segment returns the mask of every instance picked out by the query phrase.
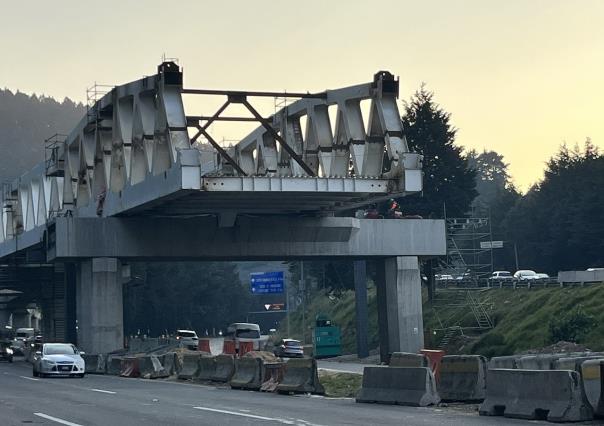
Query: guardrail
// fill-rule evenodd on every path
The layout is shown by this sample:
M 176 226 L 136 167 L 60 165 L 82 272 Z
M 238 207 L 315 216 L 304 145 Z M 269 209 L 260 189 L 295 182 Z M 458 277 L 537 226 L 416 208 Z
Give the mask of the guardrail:
M 556 278 L 548 278 L 550 279 L 527 280 L 501 280 L 483 279 L 473 280 L 469 279 L 457 280 L 437 280 L 436 284 L 438 288 L 449 289 L 474 289 L 497 288 L 526 289 L 560 287 L 582 287 L 597 284 L 604 284 L 604 281 L 598 282 L 561 282 Z

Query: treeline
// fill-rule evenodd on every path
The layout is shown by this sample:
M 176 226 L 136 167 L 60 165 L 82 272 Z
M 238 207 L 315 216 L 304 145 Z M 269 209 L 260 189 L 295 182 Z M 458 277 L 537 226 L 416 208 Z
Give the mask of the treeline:
M 57 133 L 65 134 L 71 131 L 72 129 L 85 114 L 86 108 L 80 103 L 76 104 L 67 97 L 61 103 L 50 97 L 33 95 L 29 96 L 18 91 L 14 93 L 6 89 L 0 90 L 0 180 L 5 181 L 12 180 L 30 169 L 36 164 L 44 160 L 44 140 Z

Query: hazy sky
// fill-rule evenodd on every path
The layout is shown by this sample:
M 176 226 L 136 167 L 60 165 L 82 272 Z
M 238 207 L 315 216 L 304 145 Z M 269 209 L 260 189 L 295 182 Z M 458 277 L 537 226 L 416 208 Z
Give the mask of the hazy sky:
M 307 0 L 303 2 L 275 1 L 151 1 L 133 0 L 20 2 L 0 0 L 1 19 L 0 32 L 0 87 L 85 101 L 85 89 L 94 82 L 119 84 L 153 73 L 163 54 L 181 59 L 187 87 L 316 91 L 369 81 L 377 70 L 387 69 L 401 77 L 401 97 L 406 100 L 424 81 L 436 94 L 436 99 L 452 116 L 453 124 L 459 129 L 458 143 L 467 148 L 495 150 L 505 155 L 516 183 L 524 190 L 541 177 L 544 163 L 562 142 L 582 144 L 587 136 L 604 148 L 604 26 L 604 0 L 413 1 L 369 1 Z M 199 103 L 197 113 L 211 114 L 207 106 Z M 217 137 L 241 137 L 226 130 Z

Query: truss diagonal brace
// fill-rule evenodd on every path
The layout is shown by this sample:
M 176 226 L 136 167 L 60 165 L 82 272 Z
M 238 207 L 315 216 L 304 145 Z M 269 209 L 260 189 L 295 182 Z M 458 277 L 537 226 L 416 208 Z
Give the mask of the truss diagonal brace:
M 209 135 L 204 127 L 198 125 L 194 127 L 196 127 L 199 133 L 204 135 L 204 136 L 208 141 L 220 154 L 226 161 L 230 164 L 243 176 L 247 176 L 247 174 L 227 152 Z
M 245 97 L 241 98 L 237 97 L 236 99 L 230 99 L 234 102 L 242 103 L 254 116 L 263 126 L 280 144 L 287 152 L 302 168 L 309 176 L 314 177 L 316 176 L 314 171 L 305 163 L 300 155 L 296 153 L 294 149 L 289 145 L 286 142 L 278 133 L 267 120 L 258 113 L 247 100 Z
M 208 119 L 206 123 L 202 126 L 195 126 L 199 131 L 191 138 L 190 142 L 191 144 L 195 143 L 198 137 L 205 133 L 205 131 L 213 122 L 217 120 L 221 113 L 228 107 L 231 102 L 227 98 L 227 100 L 216 112 L 213 116 Z

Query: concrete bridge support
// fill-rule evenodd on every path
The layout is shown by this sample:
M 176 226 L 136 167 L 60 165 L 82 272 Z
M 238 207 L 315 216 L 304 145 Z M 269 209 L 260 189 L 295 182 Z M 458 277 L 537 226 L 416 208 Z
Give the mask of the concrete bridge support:
M 400 256 L 377 261 L 377 286 L 378 318 L 380 338 L 380 355 L 382 361 L 387 361 L 389 354 L 399 351 L 417 353 L 424 345 L 422 309 L 421 281 L 418 258 L 411 256 Z
M 83 351 L 94 354 L 110 352 L 123 347 L 124 336 L 123 327 L 123 310 L 122 281 L 121 272 L 122 266 L 119 260 L 115 258 L 92 258 L 80 262 L 77 273 L 76 308 L 78 324 L 77 336 L 78 345 Z

